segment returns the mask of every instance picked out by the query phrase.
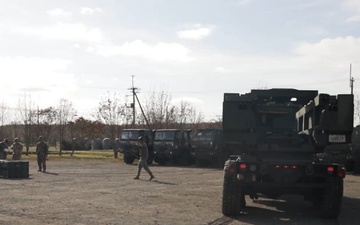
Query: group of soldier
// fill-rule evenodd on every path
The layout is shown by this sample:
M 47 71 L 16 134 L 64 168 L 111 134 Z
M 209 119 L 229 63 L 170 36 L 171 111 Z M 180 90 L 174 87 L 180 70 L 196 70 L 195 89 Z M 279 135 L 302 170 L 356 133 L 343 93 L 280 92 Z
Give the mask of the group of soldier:
M 142 168 L 146 169 L 145 170 L 150 176 L 149 181 L 155 178 L 153 174 L 148 167 L 147 163 L 148 153 L 148 148 L 144 140 L 143 136 L 138 137 L 138 144 L 140 148 L 140 157 L 138 165 L 138 173 L 134 179 L 139 179 Z M 44 141 L 42 136 L 39 136 L 37 145 L 36 149 L 38 168 L 38 172 L 46 172 L 46 161 L 48 156 L 49 150 L 47 143 Z M 10 147 L 13 151 L 12 154 L 12 160 L 21 160 L 24 146 L 17 137 L 15 138 L 13 143 Z M 7 159 L 7 156 L 10 151 L 9 150 L 9 142 L 7 138 L 0 142 L 0 159 L 5 160 Z
M 42 136 L 38 137 L 38 142 L 36 147 L 37 161 L 39 169 L 38 172 L 46 172 L 46 160 L 49 152 L 47 143 L 45 142 L 44 141 Z M 22 154 L 24 146 L 20 141 L 19 138 L 15 138 L 13 144 L 10 145 L 10 149 L 12 149 L 12 156 L 11 160 L 21 160 L 22 158 Z M 9 147 L 9 141 L 6 137 L 4 140 L 0 142 L 0 159 L 5 160 L 7 160 L 7 156 L 10 152 Z
M 10 147 L 13 151 L 12 156 L 12 160 L 21 160 L 23 148 L 23 144 L 20 142 L 18 138 L 15 138 L 13 143 Z M 9 141 L 6 137 L 4 140 L 0 142 L 0 159 L 4 159 L 6 160 L 9 153 Z

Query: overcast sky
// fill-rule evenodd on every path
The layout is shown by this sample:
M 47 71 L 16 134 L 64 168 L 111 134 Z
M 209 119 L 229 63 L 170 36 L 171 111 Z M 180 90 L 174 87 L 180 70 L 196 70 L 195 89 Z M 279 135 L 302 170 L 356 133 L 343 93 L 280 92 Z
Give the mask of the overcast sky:
M 221 115 L 223 95 L 224 92 L 244 93 L 257 88 L 286 88 L 309 89 L 331 94 L 350 93 L 349 81 L 350 65 L 352 63 L 352 75 L 355 79 L 354 88 L 355 93 L 359 93 L 360 77 L 360 0 L 178 0 L 31 0 L 0 0 L 0 63 L 1 89 L 0 102 L 12 107 L 18 105 L 18 99 L 28 92 L 34 102 L 41 107 L 57 106 L 60 98 L 69 99 L 80 112 L 96 107 L 101 99 L 107 92 L 118 93 L 123 96 L 129 95 L 133 74 L 136 87 L 140 88 L 139 99 L 143 100 L 153 92 L 165 91 L 170 94 L 174 102 L 185 100 L 193 103 L 209 119 Z

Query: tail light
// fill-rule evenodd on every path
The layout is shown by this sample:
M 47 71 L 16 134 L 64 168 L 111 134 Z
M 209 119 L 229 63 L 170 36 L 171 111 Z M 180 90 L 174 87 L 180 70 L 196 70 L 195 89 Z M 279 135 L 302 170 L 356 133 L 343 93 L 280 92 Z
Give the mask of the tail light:
M 327 168 L 327 172 L 329 173 L 333 173 L 334 171 L 334 167 L 330 166 L 328 167 Z
M 241 163 L 239 167 L 241 168 L 239 169 L 246 169 L 247 167 L 247 165 L 243 163 Z
M 342 166 L 338 173 L 338 176 L 341 178 L 345 178 L 346 174 L 346 167 Z

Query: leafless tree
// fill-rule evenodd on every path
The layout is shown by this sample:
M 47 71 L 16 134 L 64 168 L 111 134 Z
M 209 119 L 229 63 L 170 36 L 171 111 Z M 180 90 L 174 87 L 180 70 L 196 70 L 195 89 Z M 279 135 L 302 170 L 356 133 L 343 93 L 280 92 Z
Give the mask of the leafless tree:
M 60 144 L 59 149 L 59 155 L 63 154 L 62 153 L 63 148 L 62 144 L 65 139 L 66 131 L 69 122 L 73 120 L 76 115 L 76 111 L 73 107 L 72 102 L 66 99 L 60 99 L 57 111 L 57 124 Z
M 203 115 L 197 112 L 196 108 L 190 103 L 185 101 L 181 101 L 179 105 L 175 105 L 171 103 L 171 95 L 163 91 L 159 92 L 161 93 L 152 92 L 146 103 L 144 108 L 149 122 L 153 128 L 178 128 L 185 129 L 191 124 L 197 123 L 201 123 L 203 119 Z
M 190 103 L 185 101 L 181 101 L 180 104 L 181 105 L 177 107 L 177 110 L 176 123 L 179 124 L 181 129 L 187 129 L 190 123 L 192 127 L 194 124 L 198 124 L 202 122 L 203 122 L 203 117 L 202 113 L 198 113 L 195 107 Z
M 110 138 L 116 138 L 119 132 L 119 125 L 125 122 L 126 122 L 126 116 L 125 112 L 126 108 L 125 104 L 121 102 L 119 95 L 117 93 L 113 93 L 112 96 L 108 91 L 106 96 L 102 97 L 99 103 L 99 107 L 97 109 L 96 117 L 109 128 L 107 129 L 106 133 L 106 136 Z
M 21 118 L 24 124 L 24 142 L 26 149 L 26 155 L 28 155 L 29 149 L 31 144 L 35 137 L 34 136 L 34 127 L 36 119 L 36 114 L 37 116 L 36 110 L 34 110 L 34 104 L 32 100 L 30 95 L 28 93 L 24 93 L 24 97 L 21 99 L 19 99 L 18 105 L 19 113 L 20 111 Z
M 162 91 L 158 93 L 152 92 L 149 98 L 148 98 L 144 107 L 145 114 L 149 122 L 152 126 L 154 128 L 166 128 L 166 124 L 167 125 L 174 122 L 175 120 L 175 107 L 170 104 L 171 100 L 171 96 L 163 91 Z M 142 120 L 140 119 L 140 121 L 144 121 Z
M 36 120 L 37 120 L 36 124 L 37 124 L 35 133 L 37 134 L 37 137 L 42 136 L 43 136 L 45 140 L 51 140 L 51 136 L 53 128 L 56 123 L 57 116 L 57 112 L 54 107 L 49 107 L 47 108 L 41 109 L 37 109 L 37 116 Z
M 4 128 L 6 116 L 7 106 L 3 101 L 0 105 L 0 138 L 3 138 L 5 134 L 4 135 L 4 130 L 3 130 Z

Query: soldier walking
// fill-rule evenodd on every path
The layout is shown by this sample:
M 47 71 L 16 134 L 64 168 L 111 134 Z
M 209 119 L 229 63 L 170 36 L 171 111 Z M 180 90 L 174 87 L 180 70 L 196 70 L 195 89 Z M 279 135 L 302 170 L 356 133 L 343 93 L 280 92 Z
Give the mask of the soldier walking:
M 15 137 L 14 142 L 11 146 L 11 148 L 13 151 L 12 160 L 21 160 L 22 157 L 23 145 L 19 140 L 20 139 L 16 138 Z
M 46 172 L 46 159 L 48 155 L 48 145 L 43 141 L 43 137 L 41 135 L 38 139 L 39 143 L 38 141 L 36 149 L 37 156 L 37 160 L 39 169 L 38 172 L 42 172 L 40 171 Z
M 140 148 L 140 158 L 138 164 L 138 171 L 137 176 L 133 179 L 139 179 L 140 173 L 141 173 L 141 169 L 143 168 L 147 171 L 150 176 L 150 179 L 148 180 L 151 180 L 156 177 L 154 177 L 154 176 L 148 167 L 147 163 L 148 155 L 148 149 L 147 144 L 146 144 L 143 136 L 140 136 L 138 139 L 138 144 Z

